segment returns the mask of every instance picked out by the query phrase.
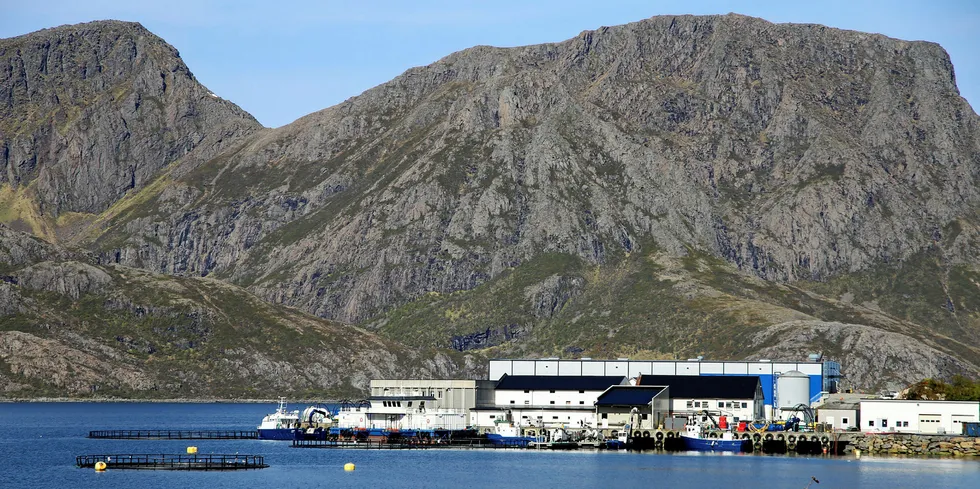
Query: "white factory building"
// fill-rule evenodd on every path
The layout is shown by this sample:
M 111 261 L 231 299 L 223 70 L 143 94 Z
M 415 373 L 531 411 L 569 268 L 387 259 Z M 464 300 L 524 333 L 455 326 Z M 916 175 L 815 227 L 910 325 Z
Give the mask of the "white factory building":
M 840 364 L 833 361 L 823 361 L 819 355 L 811 355 L 809 361 L 797 362 L 782 362 L 765 360 L 751 361 L 712 361 L 700 358 L 687 360 L 632 360 L 624 358 L 613 360 L 574 359 L 568 360 L 553 358 L 532 360 L 528 359 L 492 359 L 489 363 L 489 381 L 495 381 L 504 375 L 539 376 L 622 376 L 629 378 L 644 376 L 671 376 L 736 377 L 753 376 L 759 378 L 763 396 L 763 413 L 766 418 L 778 417 L 784 419 L 797 415 L 792 409 L 799 405 L 811 405 L 818 400 L 827 392 L 836 392 L 840 373 Z M 782 387 L 781 395 L 777 387 Z
M 884 400 L 860 400 L 860 432 L 893 432 L 955 434 L 962 433 L 964 422 L 980 422 L 980 402 L 972 401 L 948 401 L 902 400 L 882 399 Z
M 623 376 L 577 376 L 573 377 L 502 375 L 494 389 L 492 405 L 478 405 L 470 411 L 470 424 L 479 427 L 489 427 L 501 422 L 506 422 L 523 427 L 553 428 L 564 426 L 595 426 L 595 400 L 611 386 L 625 384 L 628 380 Z

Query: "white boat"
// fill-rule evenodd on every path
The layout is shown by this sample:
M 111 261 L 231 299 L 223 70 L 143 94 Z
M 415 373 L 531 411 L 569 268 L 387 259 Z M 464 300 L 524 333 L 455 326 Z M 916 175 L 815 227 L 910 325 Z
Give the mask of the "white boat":
M 280 397 L 279 405 L 276 411 L 264 417 L 261 424 L 257 427 L 259 439 L 284 440 L 291 440 L 295 438 L 300 425 L 300 412 L 297 410 L 291 411 L 287 411 L 287 406 L 284 397 Z
M 435 399 L 431 396 L 376 396 L 369 398 L 368 403 L 348 404 L 342 405 L 337 415 L 334 427 L 342 429 L 351 429 L 417 431 L 440 430 L 461 430 L 467 428 L 467 416 L 464 410 L 426 408 L 426 402 L 432 403 Z

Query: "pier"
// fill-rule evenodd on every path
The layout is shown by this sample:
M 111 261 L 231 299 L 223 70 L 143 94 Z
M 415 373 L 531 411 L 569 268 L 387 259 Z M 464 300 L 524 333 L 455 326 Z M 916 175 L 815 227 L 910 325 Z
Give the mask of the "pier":
M 100 430 L 89 432 L 88 438 L 99 439 L 125 439 L 170 440 L 207 440 L 230 439 L 258 439 L 258 433 L 254 430 Z
M 95 468 L 97 463 L 103 463 L 106 470 L 119 469 L 154 470 L 238 470 L 267 468 L 263 456 L 253 455 L 225 454 L 116 454 L 106 454 L 104 455 L 84 455 L 76 457 L 76 466 L 80 468 Z
M 390 450 L 409 449 L 527 449 L 528 446 L 515 444 L 511 445 L 499 444 L 493 444 L 484 439 L 474 438 L 472 439 L 455 439 L 450 442 L 434 442 L 400 441 L 368 440 L 360 441 L 338 440 L 317 440 L 309 439 L 292 441 L 292 448 L 325 448 Z

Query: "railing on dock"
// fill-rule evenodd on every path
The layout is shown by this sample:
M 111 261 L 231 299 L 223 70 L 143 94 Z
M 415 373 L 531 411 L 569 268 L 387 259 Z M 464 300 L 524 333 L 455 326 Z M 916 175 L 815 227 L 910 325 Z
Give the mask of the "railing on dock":
M 263 456 L 255 455 L 223 454 L 106 454 L 104 455 L 84 455 L 76 457 L 76 465 L 80 468 L 94 468 L 99 461 L 105 463 L 105 469 L 180 470 L 235 470 L 267 468 Z
M 99 430 L 89 432 L 88 438 L 107 439 L 146 439 L 199 440 L 228 439 L 258 439 L 258 433 L 254 430 Z
M 332 448 L 355 449 L 374 449 L 378 450 L 391 449 L 429 449 L 444 448 L 467 449 L 501 449 L 528 448 L 528 445 L 513 445 L 493 444 L 483 439 L 457 439 L 450 442 L 438 442 L 426 443 L 414 441 L 396 442 L 390 442 L 378 440 L 338 440 L 306 439 L 304 440 L 293 440 L 291 447 L 296 448 Z

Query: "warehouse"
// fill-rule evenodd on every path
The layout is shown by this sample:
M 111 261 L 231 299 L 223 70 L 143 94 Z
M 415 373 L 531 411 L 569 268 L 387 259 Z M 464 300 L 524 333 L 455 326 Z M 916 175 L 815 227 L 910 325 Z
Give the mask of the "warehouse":
M 587 358 L 567 360 L 555 358 L 533 360 L 527 359 L 494 359 L 489 361 L 489 380 L 496 380 L 505 375 L 566 376 L 603 376 L 620 375 L 631 378 L 642 375 L 713 376 L 733 377 L 742 376 L 755 376 L 759 378 L 763 392 L 764 413 L 767 417 L 772 415 L 772 407 L 776 398 L 776 384 L 781 375 L 793 371 L 805 374 L 808 382 L 806 404 L 819 400 L 823 392 L 837 393 L 841 367 L 838 362 L 825 360 L 818 354 L 809 355 L 809 361 L 795 362 L 769 361 L 764 359 L 753 361 L 711 361 L 701 358 L 686 360 L 632 360 L 625 358 L 613 360 L 595 360 Z
M 670 408 L 671 414 L 691 414 L 702 411 L 706 411 L 731 417 L 733 421 L 745 420 L 750 421 L 764 418 L 763 392 L 759 377 L 753 376 L 736 376 L 732 377 L 710 376 L 684 376 L 642 375 L 636 380 L 639 386 L 661 386 L 669 388 Z
M 972 401 L 943 401 L 882 399 L 884 400 L 860 400 L 860 430 L 866 432 L 900 432 L 938 434 L 961 434 L 963 423 L 980 421 L 980 402 Z
M 478 405 L 471 410 L 471 425 L 483 428 L 489 427 L 501 420 L 506 420 L 518 426 L 528 427 L 549 428 L 565 426 L 595 426 L 595 403 L 598 397 L 611 386 L 625 384 L 628 380 L 623 376 L 530 376 L 505 374 L 499 380 L 493 392 L 493 405 Z
M 643 430 L 657 429 L 669 414 L 670 407 L 669 388 L 664 386 L 649 386 L 617 385 L 610 387 L 598 397 L 595 405 L 598 427 L 602 429 L 615 428 L 620 429 L 627 424 L 631 425 L 632 429 Z

